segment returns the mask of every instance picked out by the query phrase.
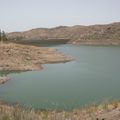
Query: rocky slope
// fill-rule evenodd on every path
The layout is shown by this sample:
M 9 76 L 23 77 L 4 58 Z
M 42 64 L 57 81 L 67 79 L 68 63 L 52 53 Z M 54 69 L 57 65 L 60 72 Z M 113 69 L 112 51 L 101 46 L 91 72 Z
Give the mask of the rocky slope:
M 33 29 L 28 31 L 22 32 L 18 32 L 8 33 L 8 37 L 12 40 L 20 41 L 21 40 L 29 40 L 27 41 L 34 40 L 56 40 L 60 41 L 62 40 L 71 43 L 76 44 L 80 44 L 97 45 L 112 45 L 110 44 L 116 45 L 120 45 L 120 22 L 116 23 L 115 23 L 104 25 L 100 25 L 82 26 L 77 25 L 75 26 L 69 27 L 65 26 L 61 26 L 53 28 L 41 28 Z

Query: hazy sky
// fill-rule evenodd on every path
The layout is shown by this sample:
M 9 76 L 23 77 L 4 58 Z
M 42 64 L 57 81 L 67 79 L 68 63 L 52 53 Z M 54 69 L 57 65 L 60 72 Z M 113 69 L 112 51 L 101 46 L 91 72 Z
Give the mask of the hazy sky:
M 82 25 L 99 24 L 97 23 L 102 24 L 120 21 L 120 0 L 0 0 L 0 28 L 4 29 L 6 31 L 16 31 L 27 30 L 32 28 L 45 27 L 53 27 L 61 25 L 78 25 L 76 24 Z

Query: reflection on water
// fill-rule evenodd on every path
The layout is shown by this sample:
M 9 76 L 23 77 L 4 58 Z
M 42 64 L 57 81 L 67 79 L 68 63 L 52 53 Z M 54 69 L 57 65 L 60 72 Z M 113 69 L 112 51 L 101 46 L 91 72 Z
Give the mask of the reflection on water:
M 29 45 L 31 45 L 43 47 L 50 47 L 59 46 L 67 43 L 69 40 L 41 40 L 43 41 L 37 40 L 32 40 L 26 41 L 28 40 L 24 40 L 19 42 L 18 40 L 17 43 L 19 43 Z

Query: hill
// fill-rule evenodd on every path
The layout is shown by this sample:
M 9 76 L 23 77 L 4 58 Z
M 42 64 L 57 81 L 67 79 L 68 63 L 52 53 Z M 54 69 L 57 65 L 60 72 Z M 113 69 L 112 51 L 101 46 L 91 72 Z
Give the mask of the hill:
M 60 40 L 65 41 L 69 43 L 78 44 L 96 45 L 120 45 L 120 22 L 118 22 L 114 23 L 105 25 L 100 25 L 82 26 L 78 25 L 69 27 L 67 26 L 61 26 L 53 28 L 41 28 L 33 29 L 28 31 L 20 32 L 15 32 L 9 33 L 7 34 L 8 38 L 12 40 L 12 41 L 16 41 L 18 42 L 22 41 L 41 40 L 51 40 L 51 41 L 55 40 L 62 41 Z

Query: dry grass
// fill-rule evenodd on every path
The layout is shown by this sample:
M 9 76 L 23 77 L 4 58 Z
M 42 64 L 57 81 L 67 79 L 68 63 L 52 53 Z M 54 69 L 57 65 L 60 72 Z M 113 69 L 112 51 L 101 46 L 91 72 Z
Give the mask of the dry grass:
M 118 120 L 120 119 L 120 117 L 118 115 L 120 116 L 120 113 L 120 112 L 117 111 L 120 106 L 120 102 L 118 101 L 113 101 L 111 102 L 98 105 L 94 105 L 88 106 L 84 108 L 74 110 L 70 111 L 55 111 L 57 110 L 49 111 L 42 111 L 38 110 L 36 111 L 33 109 L 26 109 L 21 107 L 17 105 L 18 106 L 9 106 L 5 104 L 0 104 L 0 120 Z M 116 112 L 117 114 L 115 114 Z

